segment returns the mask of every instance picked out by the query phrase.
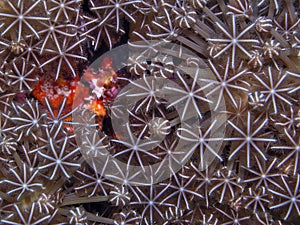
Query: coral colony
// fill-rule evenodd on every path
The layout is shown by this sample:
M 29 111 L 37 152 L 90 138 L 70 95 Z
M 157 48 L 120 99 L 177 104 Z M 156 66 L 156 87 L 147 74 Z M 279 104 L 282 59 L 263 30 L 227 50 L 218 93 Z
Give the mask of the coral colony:
M 0 0 L 0 166 L 0 224 L 113 224 L 117 225 L 140 224 L 245 225 L 249 224 L 274 225 L 300 224 L 300 40 L 299 1 L 285 0 L 44 0 Z M 104 53 L 123 44 L 141 48 L 151 41 L 176 44 L 180 49 L 168 49 L 174 56 L 156 61 L 152 59 L 140 61 L 132 56 L 130 63 L 119 70 L 114 68 L 115 57 L 103 57 L 97 69 L 90 67 L 91 63 Z M 112 158 L 141 168 L 136 176 L 143 174 L 149 164 L 167 163 L 171 172 L 166 179 L 155 182 L 154 175 L 165 168 L 161 165 L 149 176 L 147 184 L 133 182 L 134 176 L 116 165 L 116 172 L 106 177 L 105 161 L 99 171 L 96 158 L 88 163 L 82 155 L 83 145 L 89 156 L 97 158 L 103 149 L 108 149 Z M 130 137 L 126 139 L 113 129 L 114 102 L 118 101 L 119 95 L 128 85 L 135 86 L 134 90 L 142 90 L 135 94 L 123 94 L 120 98 L 138 97 L 135 105 L 128 110 L 127 122 L 122 131 Z M 204 64 L 213 72 L 209 77 L 192 76 L 175 68 L 182 56 L 181 47 L 191 50 L 197 57 L 191 64 Z M 165 88 L 174 93 L 172 103 L 155 94 L 154 78 L 173 82 L 176 86 Z M 189 156 L 179 170 L 173 171 L 173 165 L 180 164 L 175 155 L 184 154 L 178 147 L 179 139 L 190 143 Z M 200 122 L 195 128 L 180 123 L 192 110 Z M 226 114 L 225 130 L 219 138 L 215 132 L 219 125 L 218 117 Z M 95 133 L 86 132 L 80 146 L 76 141 L 76 133 L 87 131 L 94 127 Z M 214 155 L 213 162 L 207 165 L 204 156 L 208 152 Z M 75 124 L 73 114 L 80 111 L 81 125 Z M 151 140 L 152 136 L 164 137 L 158 144 Z M 212 119 L 213 112 L 217 112 L 217 116 Z M 179 104 L 183 111 L 177 111 Z M 215 143 L 222 143 L 217 148 Z M 153 148 L 146 148 L 150 143 Z

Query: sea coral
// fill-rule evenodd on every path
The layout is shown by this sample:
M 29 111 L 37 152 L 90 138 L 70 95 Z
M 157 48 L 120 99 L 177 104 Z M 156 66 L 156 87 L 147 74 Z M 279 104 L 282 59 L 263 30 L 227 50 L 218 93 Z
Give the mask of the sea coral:
M 223 225 L 232 224 L 262 224 L 267 225 L 298 224 L 300 216 L 299 203 L 299 149 L 300 107 L 299 103 L 300 75 L 299 57 L 300 39 L 299 1 L 267 0 L 254 1 L 246 0 L 72 0 L 0 0 L 0 224 L 135 224 Z M 131 52 L 100 57 L 103 53 L 127 42 Z M 119 68 L 121 59 L 123 68 Z
M 2 5 L 0 15 L 2 19 L 1 36 L 9 36 L 13 38 L 11 39 L 17 43 L 21 43 L 22 38 L 33 35 L 37 38 L 41 38 L 38 33 L 42 26 L 40 23 L 42 21 L 48 21 L 47 13 L 43 3 L 41 0 L 35 1 L 36 2 L 30 1 L 13 1 L 7 0 L 9 1 L 2 1 Z

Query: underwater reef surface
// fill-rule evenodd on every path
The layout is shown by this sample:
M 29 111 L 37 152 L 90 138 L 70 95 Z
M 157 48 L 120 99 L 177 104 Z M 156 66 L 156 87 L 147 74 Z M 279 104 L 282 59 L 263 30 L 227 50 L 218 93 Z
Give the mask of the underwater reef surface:
M 300 224 L 300 50 L 300 1 L 284 0 L 69 0 L 0 0 L 0 224 L 113 224 L 117 225 L 140 224 L 245 225 L 249 224 L 274 225 Z M 113 50 L 126 45 L 131 51 L 111 54 Z M 126 64 L 119 65 L 125 58 Z

